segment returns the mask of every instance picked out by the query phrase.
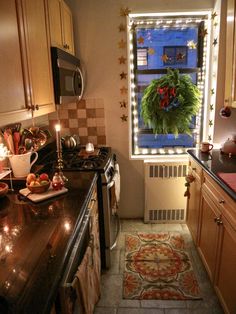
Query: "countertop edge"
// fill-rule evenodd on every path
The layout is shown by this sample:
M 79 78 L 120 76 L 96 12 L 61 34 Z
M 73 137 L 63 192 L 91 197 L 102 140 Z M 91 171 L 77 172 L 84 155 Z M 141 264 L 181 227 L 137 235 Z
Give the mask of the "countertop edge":
M 79 231 L 78 229 L 79 221 L 83 220 L 83 215 L 81 215 L 78 219 L 73 235 L 71 235 L 71 238 L 67 246 L 67 249 L 64 255 L 64 258 L 61 267 L 58 271 L 59 271 L 59 275 L 55 278 L 54 283 L 51 290 L 49 291 L 53 292 L 49 295 L 48 301 L 45 305 L 45 308 L 44 313 L 50 313 L 53 304 L 56 298 L 57 292 L 58 294 L 58 289 L 60 285 L 60 281 L 62 280 L 63 274 L 63 270 L 65 270 L 65 266 L 69 259 L 74 244 Z M 90 197 L 92 193 L 94 187 L 97 181 L 97 173 L 94 173 L 93 179 L 92 179 L 90 188 L 86 197 L 83 204 L 82 208 L 84 208 L 88 205 Z M 84 215 L 84 211 L 82 211 L 83 213 Z
M 236 202 L 236 192 L 235 192 L 226 184 L 215 174 L 201 162 L 194 153 L 194 151 L 188 150 L 187 152 L 200 166 L 210 175 L 212 179 L 214 179 L 227 194 Z

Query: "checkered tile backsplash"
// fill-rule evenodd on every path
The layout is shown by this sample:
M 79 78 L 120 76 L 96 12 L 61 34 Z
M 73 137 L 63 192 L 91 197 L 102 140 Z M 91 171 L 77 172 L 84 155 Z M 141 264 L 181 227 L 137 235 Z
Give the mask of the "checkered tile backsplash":
M 56 112 L 49 114 L 49 126 L 52 131 L 55 130 L 55 124 L 57 123 L 59 115 L 61 126 L 61 134 L 62 136 L 75 134 L 79 135 L 81 144 L 84 145 L 89 142 L 93 143 L 95 145 L 106 145 L 105 119 L 104 108 L 104 104 L 102 99 L 84 99 L 76 103 L 72 103 L 64 105 L 58 106 L 59 108 L 58 112 Z

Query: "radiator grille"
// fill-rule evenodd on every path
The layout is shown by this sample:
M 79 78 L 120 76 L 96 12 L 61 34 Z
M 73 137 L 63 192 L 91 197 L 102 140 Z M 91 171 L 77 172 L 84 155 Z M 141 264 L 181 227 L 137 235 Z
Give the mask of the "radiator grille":
M 180 164 L 182 165 L 150 165 L 149 170 L 149 177 L 152 178 L 174 178 L 185 177 L 187 173 L 187 165 L 186 165 Z
M 185 209 L 159 209 L 155 210 L 149 210 L 149 221 L 152 222 L 169 222 L 178 221 L 178 222 L 186 220 L 185 219 Z
M 185 188 L 185 180 L 188 170 L 187 162 L 172 162 L 168 163 L 148 162 L 145 165 L 145 199 L 144 222 L 154 222 L 158 223 L 165 222 L 181 222 L 185 221 L 186 211 L 186 199 L 184 196 Z

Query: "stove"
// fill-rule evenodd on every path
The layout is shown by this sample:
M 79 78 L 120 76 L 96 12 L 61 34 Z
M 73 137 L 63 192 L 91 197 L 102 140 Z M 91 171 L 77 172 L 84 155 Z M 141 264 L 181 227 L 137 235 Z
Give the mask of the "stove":
M 111 251 L 116 245 L 120 229 L 120 222 L 118 214 L 118 202 L 114 205 L 114 197 L 116 188 L 120 181 L 116 179 L 119 178 L 119 166 L 116 159 L 116 155 L 112 151 L 112 147 L 95 147 L 94 152 L 92 153 L 87 153 L 84 146 L 80 146 L 74 150 L 69 150 L 63 149 L 62 155 L 63 163 L 63 173 L 69 172 L 80 172 L 91 171 L 96 172 L 98 177 L 97 182 L 98 203 L 99 209 L 99 220 L 102 268 L 109 268 L 111 264 L 111 259 L 110 257 Z M 53 175 L 57 170 L 57 158 L 55 141 L 48 146 L 48 144 L 43 150 L 39 152 L 39 157 L 37 162 L 39 165 L 43 165 L 43 171 Z
M 86 153 L 85 147 L 81 146 L 79 149 L 71 151 L 67 150 L 64 150 L 62 155 L 63 163 L 63 171 L 66 175 L 66 171 L 92 171 L 97 172 L 98 178 L 97 184 L 99 212 L 100 234 L 102 268 L 109 268 L 111 264 L 110 252 L 116 245 L 120 229 L 120 222 L 117 210 L 117 203 L 115 209 L 114 206 L 115 179 L 119 173 L 115 154 L 113 154 L 111 147 L 95 147 L 94 152 L 90 153 Z

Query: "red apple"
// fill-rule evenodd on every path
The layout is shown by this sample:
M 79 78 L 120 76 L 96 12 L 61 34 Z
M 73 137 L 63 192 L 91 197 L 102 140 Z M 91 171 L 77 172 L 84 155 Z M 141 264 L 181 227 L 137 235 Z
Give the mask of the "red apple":
M 33 173 L 29 173 L 27 176 L 26 180 L 27 184 L 30 184 L 31 182 L 36 180 L 36 175 Z
M 42 173 L 42 175 L 41 173 L 39 177 L 41 181 L 48 181 L 49 179 L 48 174 L 46 173 Z

